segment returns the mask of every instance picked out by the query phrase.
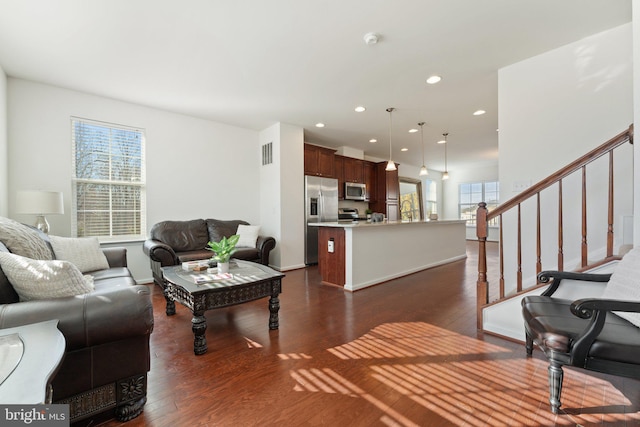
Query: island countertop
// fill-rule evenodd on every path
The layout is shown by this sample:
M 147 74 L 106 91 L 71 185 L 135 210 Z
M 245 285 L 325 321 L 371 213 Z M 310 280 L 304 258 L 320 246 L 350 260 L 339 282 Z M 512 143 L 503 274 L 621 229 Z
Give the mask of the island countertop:
M 353 222 L 322 222 L 308 224 L 319 228 L 318 241 L 318 266 L 323 281 L 340 286 L 349 291 L 354 291 L 422 270 L 466 258 L 466 220 L 448 220 L 396 221 L 370 222 L 363 221 Z
M 309 223 L 308 226 L 325 227 L 349 228 L 364 227 L 396 226 L 400 225 L 423 224 L 454 224 L 465 223 L 467 220 L 421 220 L 419 221 L 393 221 L 371 222 L 364 221 L 340 222 L 327 222 Z

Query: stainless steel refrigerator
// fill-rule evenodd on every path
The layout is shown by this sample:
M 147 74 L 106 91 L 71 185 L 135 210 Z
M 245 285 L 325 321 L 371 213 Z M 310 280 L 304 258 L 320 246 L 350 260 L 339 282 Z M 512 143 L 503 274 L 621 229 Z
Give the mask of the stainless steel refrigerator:
M 338 180 L 331 178 L 325 178 L 313 176 L 305 176 L 305 209 L 306 221 L 305 225 L 306 229 L 305 234 L 305 261 L 306 265 L 318 263 L 318 227 L 309 226 L 310 223 L 325 222 L 334 222 L 338 221 Z

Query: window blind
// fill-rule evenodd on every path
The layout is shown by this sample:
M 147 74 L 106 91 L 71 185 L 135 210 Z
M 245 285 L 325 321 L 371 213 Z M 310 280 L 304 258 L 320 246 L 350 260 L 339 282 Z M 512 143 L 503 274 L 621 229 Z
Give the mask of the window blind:
M 97 236 L 104 240 L 123 240 L 144 238 L 146 213 L 145 208 L 144 133 L 142 129 L 72 117 L 72 129 L 73 163 L 73 234 L 78 237 Z

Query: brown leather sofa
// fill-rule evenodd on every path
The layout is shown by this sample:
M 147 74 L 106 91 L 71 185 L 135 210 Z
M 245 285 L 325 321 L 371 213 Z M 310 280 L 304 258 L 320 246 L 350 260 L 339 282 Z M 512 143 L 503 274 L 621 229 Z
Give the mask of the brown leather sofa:
M 153 329 L 153 312 L 149 286 L 136 285 L 127 267 L 126 248 L 103 248 L 110 268 L 104 270 L 85 273 L 94 276 L 95 291 L 78 296 L 20 302 L 18 296 L 4 273 L 0 269 L 0 328 L 8 328 L 55 319 L 59 319 L 58 328 L 65 337 L 66 347 L 64 358 L 52 381 L 53 403 L 69 404 L 71 422 L 92 418 L 107 418 L 115 416 L 119 421 L 127 421 L 140 414 L 146 401 L 147 373 L 150 369 L 149 337 Z M 7 246 L 0 242 L 0 251 L 8 252 Z M 48 239 L 45 234 L 41 233 L 42 238 Z
M 208 241 L 217 241 L 235 234 L 239 224 L 250 225 L 246 222 L 241 220 L 196 219 L 185 221 L 165 221 L 155 224 L 150 231 L 150 237 L 143 243 L 143 251 L 149 257 L 155 283 L 164 288 L 162 278 L 161 268 L 167 266 L 178 265 L 184 262 L 211 258 L 213 253 L 206 249 Z M 268 265 L 270 252 L 276 245 L 275 238 L 267 236 L 258 236 L 255 248 L 243 247 L 237 249 L 232 258 L 240 259 Z

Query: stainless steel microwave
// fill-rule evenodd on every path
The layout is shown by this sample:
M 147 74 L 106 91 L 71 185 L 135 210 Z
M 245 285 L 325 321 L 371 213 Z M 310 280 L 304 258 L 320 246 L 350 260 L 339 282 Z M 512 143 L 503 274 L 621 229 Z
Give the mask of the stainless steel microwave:
M 358 200 L 362 201 L 366 200 L 366 185 L 362 183 L 345 182 L 345 186 L 344 197 L 347 200 Z

